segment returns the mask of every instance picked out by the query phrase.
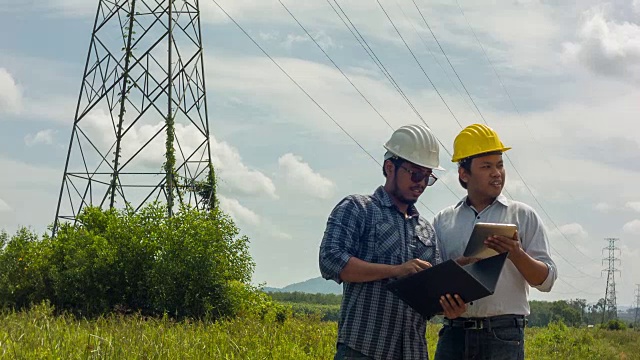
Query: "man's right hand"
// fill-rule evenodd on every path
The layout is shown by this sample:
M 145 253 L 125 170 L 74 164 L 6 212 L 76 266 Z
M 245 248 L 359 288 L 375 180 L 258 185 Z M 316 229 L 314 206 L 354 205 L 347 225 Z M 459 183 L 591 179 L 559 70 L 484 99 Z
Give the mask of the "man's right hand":
M 394 271 L 394 277 L 401 277 L 419 272 L 420 271 L 432 267 L 431 263 L 420 259 L 413 259 L 401 264 L 395 266 Z

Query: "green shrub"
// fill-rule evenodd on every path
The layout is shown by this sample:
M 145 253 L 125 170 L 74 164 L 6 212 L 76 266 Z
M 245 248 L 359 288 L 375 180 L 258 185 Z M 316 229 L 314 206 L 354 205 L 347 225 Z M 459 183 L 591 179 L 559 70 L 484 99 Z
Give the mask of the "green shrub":
M 614 330 L 626 330 L 627 328 L 627 324 L 622 321 L 618 319 L 612 319 L 607 322 L 599 325 L 599 327 L 603 329 Z
M 237 281 L 230 282 L 230 298 L 233 305 L 233 315 L 248 318 L 259 318 L 260 320 L 273 321 L 282 323 L 292 316 L 292 308 L 287 304 L 278 303 L 257 287 L 250 286 Z
M 213 319 L 230 316 L 247 308 L 234 293 L 241 287 L 247 296 L 261 297 L 258 290 L 248 286 L 254 267 L 248 248 L 249 238 L 239 235 L 239 230 L 229 217 L 217 209 L 205 212 L 184 207 L 170 218 L 166 218 L 166 206 L 151 203 L 140 211 L 88 208 L 79 216 L 77 225 L 62 223 L 55 237 L 45 236 L 41 239 L 27 229 L 22 229 L 10 238 L 5 232 L 0 235 L 0 306 L 20 309 L 47 299 L 58 310 L 88 316 L 100 315 L 114 310 L 154 315 L 166 313 L 178 317 L 209 317 Z

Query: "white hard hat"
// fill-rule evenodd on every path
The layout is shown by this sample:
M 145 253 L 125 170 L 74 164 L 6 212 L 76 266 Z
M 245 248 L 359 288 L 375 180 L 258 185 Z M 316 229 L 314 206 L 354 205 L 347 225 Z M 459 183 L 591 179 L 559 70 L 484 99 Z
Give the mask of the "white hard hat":
M 445 170 L 439 164 L 439 145 L 437 140 L 429 128 L 423 125 L 407 125 L 399 128 L 393 133 L 388 141 L 383 146 L 389 153 L 422 167 L 439 170 Z M 387 153 L 385 159 L 389 158 Z

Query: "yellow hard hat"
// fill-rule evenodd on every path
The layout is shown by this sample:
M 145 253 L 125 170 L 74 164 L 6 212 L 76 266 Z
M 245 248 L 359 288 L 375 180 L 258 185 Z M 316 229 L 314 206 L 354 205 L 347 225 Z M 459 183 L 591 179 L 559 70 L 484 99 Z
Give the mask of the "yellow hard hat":
M 494 130 L 487 126 L 482 124 L 472 124 L 463 129 L 456 137 L 454 141 L 454 153 L 452 158 L 452 162 L 457 162 L 466 158 L 480 154 L 499 151 L 504 152 L 512 148 L 510 147 L 505 147 Z

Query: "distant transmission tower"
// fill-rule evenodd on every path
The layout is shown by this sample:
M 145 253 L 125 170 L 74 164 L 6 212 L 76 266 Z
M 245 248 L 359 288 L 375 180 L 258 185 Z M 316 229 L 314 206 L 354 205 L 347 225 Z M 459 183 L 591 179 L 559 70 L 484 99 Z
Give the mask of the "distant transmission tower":
M 614 267 L 617 261 L 619 264 L 619 259 L 615 257 L 616 255 L 616 251 L 620 251 L 614 244 L 620 239 L 616 238 L 606 238 L 605 240 L 609 243 L 607 247 L 602 250 L 608 250 L 608 257 L 602 260 L 608 262 L 608 268 L 603 270 L 607 272 L 607 282 L 604 300 L 605 300 L 603 311 L 603 317 L 602 322 L 604 323 L 608 319 L 617 319 L 616 291 L 615 282 L 615 273 L 620 271 Z
M 640 284 L 636 284 L 635 297 L 635 309 L 634 322 L 633 324 L 634 330 L 640 330 L 640 309 L 639 311 L 640 305 Z
M 99 0 L 72 130 L 54 224 L 54 234 L 61 220 L 74 221 L 86 206 L 112 207 L 129 205 L 136 210 L 150 201 L 166 201 L 170 217 L 176 203 L 185 203 L 201 208 L 212 205 L 215 200 L 215 180 L 211 163 L 200 16 L 199 0 Z

